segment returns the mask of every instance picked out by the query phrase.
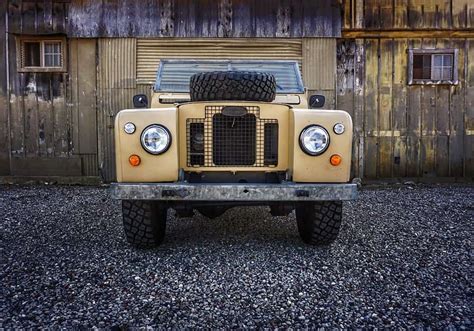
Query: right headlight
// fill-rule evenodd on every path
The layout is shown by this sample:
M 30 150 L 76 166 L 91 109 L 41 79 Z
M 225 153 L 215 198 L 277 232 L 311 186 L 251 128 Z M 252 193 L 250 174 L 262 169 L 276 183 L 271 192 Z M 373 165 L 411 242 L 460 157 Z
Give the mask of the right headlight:
M 171 136 L 168 130 L 163 126 L 157 124 L 153 124 L 144 129 L 142 133 L 140 138 L 142 146 L 146 151 L 152 154 L 157 155 L 166 152 L 171 144 Z
M 315 156 L 319 155 L 326 151 L 329 145 L 329 135 L 327 131 L 323 127 L 316 125 L 311 125 L 302 130 L 300 137 L 300 146 L 304 152 L 310 155 Z

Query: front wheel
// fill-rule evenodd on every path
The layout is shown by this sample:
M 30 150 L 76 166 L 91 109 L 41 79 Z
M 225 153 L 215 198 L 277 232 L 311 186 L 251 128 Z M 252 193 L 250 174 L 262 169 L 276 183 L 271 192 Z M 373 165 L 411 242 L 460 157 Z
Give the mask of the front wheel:
M 300 236 L 305 243 L 312 245 L 327 245 L 332 243 L 337 237 L 340 229 L 342 217 L 342 202 L 338 201 L 322 201 L 318 202 L 302 203 L 296 207 L 296 216 L 298 229 Z
M 122 213 L 124 229 L 127 240 L 132 246 L 139 248 L 149 248 L 157 246 L 162 243 L 165 235 L 167 211 L 167 209 L 163 204 L 151 201 L 133 200 L 122 200 Z

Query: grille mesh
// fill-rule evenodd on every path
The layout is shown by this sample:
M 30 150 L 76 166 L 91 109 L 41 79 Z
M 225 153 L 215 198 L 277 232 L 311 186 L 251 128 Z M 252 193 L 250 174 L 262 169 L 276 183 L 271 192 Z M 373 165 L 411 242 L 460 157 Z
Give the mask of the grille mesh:
M 194 166 L 217 167 L 228 166 L 255 167 L 276 166 L 278 162 L 278 123 L 276 119 L 260 119 L 260 108 L 255 106 L 246 107 L 247 115 L 234 117 L 222 115 L 223 106 L 205 106 L 205 118 L 187 118 L 187 166 Z M 203 151 L 197 151 L 194 137 L 199 131 L 204 133 L 204 147 Z

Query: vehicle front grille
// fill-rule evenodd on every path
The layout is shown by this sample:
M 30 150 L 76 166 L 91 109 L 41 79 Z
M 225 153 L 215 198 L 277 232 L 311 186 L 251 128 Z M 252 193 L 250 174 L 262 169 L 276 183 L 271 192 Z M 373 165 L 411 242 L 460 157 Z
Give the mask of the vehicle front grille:
M 260 119 L 260 108 L 256 106 L 245 107 L 246 113 L 241 116 L 230 116 L 222 112 L 224 106 L 205 106 L 205 118 L 187 118 L 187 164 L 190 168 L 194 166 L 213 167 L 235 166 L 244 167 L 273 167 L 278 165 L 278 121 L 274 119 Z

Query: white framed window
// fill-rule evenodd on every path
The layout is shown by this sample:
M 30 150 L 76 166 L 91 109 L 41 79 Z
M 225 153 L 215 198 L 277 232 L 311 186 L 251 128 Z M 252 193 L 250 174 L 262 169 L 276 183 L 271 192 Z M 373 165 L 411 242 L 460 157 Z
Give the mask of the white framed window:
M 458 60 L 458 49 L 410 49 L 409 51 L 408 84 L 412 85 L 417 84 L 458 84 L 458 72 L 457 68 Z
M 60 72 L 65 71 L 65 38 L 52 38 L 30 37 L 20 37 L 17 42 L 18 67 L 18 71 L 23 72 Z

